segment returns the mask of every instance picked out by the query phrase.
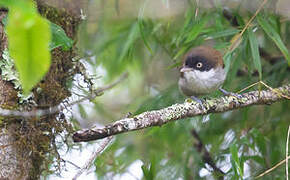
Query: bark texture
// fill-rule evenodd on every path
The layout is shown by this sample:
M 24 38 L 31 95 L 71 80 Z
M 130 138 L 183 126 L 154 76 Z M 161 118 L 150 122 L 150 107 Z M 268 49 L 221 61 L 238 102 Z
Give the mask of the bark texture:
M 169 107 L 163 109 L 152 111 L 145 112 L 141 114 L 135 116 L 131 118 L 127 118 L 119 120 L 102 128 L 98 127 L 94 127 L 90 129 L 81 130 L 73 134 L 73 138 L 75 142 L 82 142 L 95 140 L 130 131 L 133 131 L 150 127 L 155 126 L 161 126 L 169 122 L 185 118 L 190 117 L 212 113 L 218 113 L 232 110 L 253 105 L 268 105 L 281 100 L 285 99 L 289 100 L 290 94 L 290 84 L 278 88 L 271 90 L 257 91 L 253 91 L 246 93 L 242 94 L 242 98 L 238 98 L 234 96 L 227 96 L 210 100 L 206 100 L 203 104 L 204 108 L 199 104 L 193 101 L 182 103 L 184 104 L 175 104 Z
M 39 179 L 42 171 L 47 168 L 47 160 L 53 148 L 51 144 L 54 142 L 55 134 L 60 132 L 65 129 L 60 121 L 59 114 L 55 113 L 50 115 L 42 116 L 38 118 L 0 117 L 0 179 Z M 12 83 L 4 80 L 0 76 L 0 108 L 7 109 L 16 110 L 20 108 L 27 110 L 41 109 L 60 104 L 66 98 L 70 96 L 70 93 L 66 86 L 67 80 L 74 75 L 72 59 L 74 56 L 74 51 L 63 51 L 60 47 L 52 51 L 52 65 L 47 75 L 36 87 L 33 91 L 34 96 L 32 100 L 35 104 L 21 104 L 17 96 L 17 91 Z M 80 20 L 79 16 L 73 15 L 64 10 L 59 10 L 49 6 L 42 1 L 37 1 L 38 9 L 41 14 L 52 22 L 61 26 L 70 38 L 75 39 L 77 26 Z M 2 20 L 8 13 L 6 9 L 0 9 L 0 60 L 2 60 L 2 53 L 7 47 L 8 42 L 7 37 L 4 31 L 4 27 Z M 35 90 L 39 87 L 43 90 L 40 92 Z

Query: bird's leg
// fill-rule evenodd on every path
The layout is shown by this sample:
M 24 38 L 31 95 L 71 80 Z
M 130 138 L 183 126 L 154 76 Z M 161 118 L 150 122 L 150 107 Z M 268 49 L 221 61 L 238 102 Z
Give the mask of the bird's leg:
M 226 96 L 233 96 L 237 98 L 242 98 L 242 95 L 236 93 L 230 92 L 227 91 L 220 87 L 219 90 Z
M 198 98 L 194 96 L 191 96 L 190 98 L 200 104 L 203 110 L 207 110 L 206 109 L 203 104 L 203 100 Z

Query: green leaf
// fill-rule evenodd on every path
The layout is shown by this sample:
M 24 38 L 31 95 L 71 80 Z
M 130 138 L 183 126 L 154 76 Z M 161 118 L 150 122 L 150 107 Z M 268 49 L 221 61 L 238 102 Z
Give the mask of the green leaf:
M 250 43 L 248 40 L 244 41 L 243 40 L 244 45 L 243 56 L 242 58 L 244 59 L 243 63 L 245 64 L 248 70 L 249 74 L 249 75 L 253 73 L 254 69 L 253 61 L 251 61 L 251 56 L 252 58 Z M 247 39 L 249 38 L 247 33 L 246 32 L 243 36 L 246 40 Z
M 186 12 L 185 17 L 185 21 L 183 27 L 177 35 L 175 40 L 176 46 L 179 46 L 181 42 L 182 43 L 184 39 L 184 34 L 185 36 L 191 27 L 192 27 L 193 19 L 194 14 L 192 13 L 193 9 L 189 8 Z
M 256 144 L 259 150 L 262 155 L 262 157 L 265 157 L 267 152 L 267 149 L 265 137 L 258 129 L 254 128 L 250 131 L 250 135 L 253 137 L 254 141 Z
M 234 15 L 235 19 L 236 18 L 239 25 L 241 27 L 245 26 L 245 22 L 243 18 L 239 13 L 240 12 L 235 12 Z
M 144 30 L 144 24 L 142 20 L 140 19 L 138 19 L 139 31 L 140 31 L 141 37 L 144 43 L 146 48 L 149 50 L 150 54 L 153 54 L 153 52 L 146 38 Z
M 38 14 L 34 8 L 32 3 L 30 3 L 31 12 L 21 7 L 15 6 L 9 8 L 7 31 L 9 43 L 9 51 L 12 58 L 14 59 L 16 68 L 19 73 L 20 79 L 24 93 L 26 94 L 41 80 L 48 70 L 50 66 L 50 55 L 49 46 L 51 35 L 49 24 L 47 20 L 43 18 Z
M 197 21 L 193 27 L 188 34 L 186 39 L 185 43 L 188 43 L 194 40 L 202 31 L 204 27 L 208 21 L 210 16 L 205 16 L 207 17 L 202 17 L 201 20 Z
M 141 7 L 138 17 L 138 23 L 139 29 L 141 36 L 142 39 L 144 43 L 146 48 L 149 50 L 150 54 L 153 54 L 153 52 L 149 44 L 145 35 L 145 30 L 144 26 L 145 22 L 143 18 L 144 16 L 144 11 L 148 1 L 145 1 L 143 6 Z
M 123 47 L 120 55 L 118 61 L 122 61 L 129 52 L 130 49 L 132 48 L 135 41 L 138 35 L 139 30 L 138 23 L 133 23 L 135 24 L 132 24 L 130 31 L 128 35 L 127 41 L 125 43 Z
M 262 77 L 262 69 L 260 56 L 259 51 L 258 41 L 256 37 L 253 32 L 253 29 L 251 28 L 250 27 L 247 31 L 249 35 L 248 37 L 249 39 L 251 51 L 253 58 L 254 65 L 257 70 L 258 70 L 259 74 L 259 78 L 261 81 Z
M 68 37 L 63 29 L 59 26 L 58 25 L 51 22 L 50 25 L 52 35 L 52 39 L 50 45 L 50 50 L 52 50 L 58 47 L 62 47 L 62 49 L 66 51 L 70 49 L 73 45 L 73 40 Z
M 167 67 L 167 69 L 171 69 L 179 67 L 181 67 L 182 63 L 181 61 L 178 61 L 173 64 Z
M 231 64 L 231 61 L 233 57 L 233 52 L 227 52 L 223 57 L 224 61 L 226 74 L 229 72 Z
M 149 179 L 150 179 L 149 171 L 149 167 L 148 169 L 145 165 L 142 165 L 141 168 L 143 172 L 143 174 L 146 180 Z
M 263 17 L 259 16 L 257 18 L 258 22 L 263 29 L 266 33 L 275 43 L 281 51 L 285 57 L 288 63 L 288 66 L 290 66 L 290 56 L 287 48 L 284 44 L 280 36 L 273 26 L 266 20 Z
M 265 162 L 263 158 L 257 155 L 252 155 L 254 156 L 243 156 L 243 160 L 244 162 L 248 160 L 253 160 L 260 164 L 264 164 Z
M 58 47 L 62 47 L 63 50 L 66 51 L 73 47 L 73 40 L 68 37 L 65 32 L 62 28 L 63 27 L 58 26 L 58 25 L 51 22 L 50 21 L 50 26 L 52 34 L 52 39 L 50 43 L 50 50 L 52 50 Z M 8 21 L 8 16 L 6 16 L 2 19 L 2 23 L 6 26 Z
M 176 54 L 173 58 L 174 59 L 176 59 L 182 55 L 187 51 L 188 51 L 189 47 L 185 46 L 181 48 Z
M 230 66 L 230 69 L 229 69 L 227 74 L 226 83 L 232 83 L 232 80 L 236 78 L 236 75 L 238 70 L 241 66 L 242 59 L 240 54 L 241 54 L 239 49 L 237 49 L 237 53 L 235 53 L 239 55 L 234 59 L 233 59 L 232 55 L 229 56 L 228 54 L 225 58 L 225 61 L 226 59 L 227 63 L 224 64 L 230 63 L 230 65 L 228 65 L 225 67 Z M 231 61 L 232 58 L 232 62 L 228 62 L 230 61 Z
M 236 145 L 237 144 L 232 144 L 234 145 L 231 145 L 230 149 L 231 157 L 234 162 L 235 167 L 237 168 L 239 173 L 240 177 L 243 177 L 243 168 L 241 167 L 241 163 L 239 158 L 238 155 L 238 149 Z
M 208 34 L 207 33 L 207 37 L 212 39 L 224 37 L 234 35 L 239 32 L 241 31 L 237 29 L 227 29 L 225 30 L 224 30 Z
M 144 176 L 145 179 L 148 180 L 154 180 L 156 175 L 156 162 L 155 158 L 152 158 L 151 161 L 150 166 L 148 167 L 144 165 L 141 166 Z
M 0 2 L 0 6 L 9 7 L 7 8 L 15 7 L 23 9 L 21 10 L 29 11 L 33 10 L 34 11 L 31 5 L 33 4 L 32 1 L 28 1 L 20 0 L 17 1 L 13 0 L 1 0 Z

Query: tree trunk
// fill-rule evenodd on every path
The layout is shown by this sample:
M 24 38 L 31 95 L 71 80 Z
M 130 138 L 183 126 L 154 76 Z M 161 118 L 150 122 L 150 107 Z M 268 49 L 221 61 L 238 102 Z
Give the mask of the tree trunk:
M 55 146 L 55 136 L 61 132 L 67 132 L 69 127 L 61 114 L 56 114 L 39 117 L 30 118 L 16 117 L 0 117 L 0 179 L 38 179 L 44 170 L 48 170 L 48 166 L 51 162 L 52 157 L 56 157 L 57 154 Z M 60 48 L 52 50 L 52 64 L 49 72 L 43 80 L 33 90 L 33 97 L 26 102 L 20 102 L 17 94 L 19 90 L 15 89 L 14 85 L 11 81 L 6 81 L 2 74 L 0 78 L 0 107 L 4 109 L 19 109 L 26 110 L 42 109 L 57 105 L 70 96 L 70 92 L 66 86 L 67 81 L 73 77 L 74 73 L 72 60 L 74 53 L 72 50 L 64 51 Z M 75 39 L 77 26 L 80 20 L 75 12 L 81 12 L 74 9 L 74 13 L 66 10 L 59 10 L 49 6 L 42 1 L 37 1 L 38 9 L 41 14 L 52 22 L 61 26 L 70 38 Z M 4 27 L 2 20 L 8 12 L 4 9 L 0 9 L 0 62 L 2 58 L 3 51 L 7 49 L 7 37 L 4 31 Z

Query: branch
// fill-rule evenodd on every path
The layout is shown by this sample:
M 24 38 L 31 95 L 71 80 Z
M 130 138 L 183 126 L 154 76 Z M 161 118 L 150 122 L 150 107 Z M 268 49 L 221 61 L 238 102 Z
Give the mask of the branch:
M 255 177 L 255 179 L 261 178 L 262 177 L 267 174 L 271 172 L 277 168 L 281 165 L 285 163 L 286 161 L 290 159 L 290 156 L 287 156 L 289 157 L 285 157 L 287 158 L 283 160 L 278 163 L 271 168 L 262 173 Z
M 106 85 L 95 90 L 90 94 L 89 95 L 72 102 L 68 103 L 64 105 L 59 105 L 45 109 L 38 109 L 30 111 L 23 111 L 4 109 L 0 108 L 0 116 L 28 117 L 34 117 L 34 116 L 38 117 L 46 115 L 54 114 L 74 105 L 78 104 L 86 100 L 91 100 L 103 94 L 106 90 L 110 90 L 122 81 L 128 77 L 128 73 L 125 73 L 122 75 L 115 81 L 110 84 Z
M 175 104 L 171 106 L 158 110 L 148 111 L 130 118 L 125 118 L 117 121 L 113 123 L 109 124 L 102 128 L 94 127 L 90 129 L 86 129 L 78 131 L 74 133 L 73 138 L 74 142 L 85 142 L 104 138 L 110 136 L 127 132 L 146 128 L 156 126 L 161 126 L 169 122 L 185 118 L 190 117 L 212 113 L 217 113 L 224 112 L 236 109 L 253 105 L 269 105 L 275 102 L 285 99 L 289 99 L 290 93 L 290 84 L 275 89 L 259 91 L 253 91 L 246 93 L 242 94 L 242 98 L 238 98 L 233 96 L 228 96 L 206 100 L 203 104 L 204 108 L 199 104 L 194 101 L 189 102 L 187 101 L 182 104 Z

